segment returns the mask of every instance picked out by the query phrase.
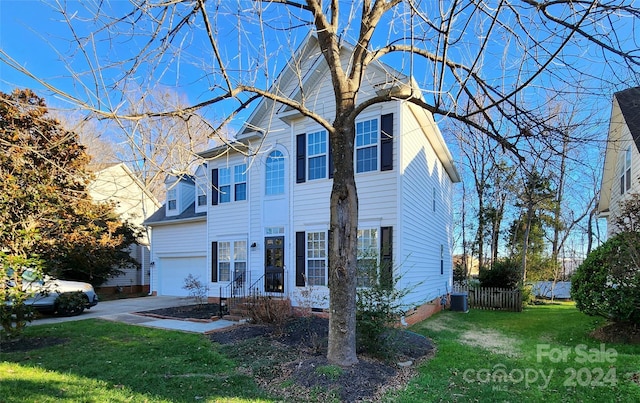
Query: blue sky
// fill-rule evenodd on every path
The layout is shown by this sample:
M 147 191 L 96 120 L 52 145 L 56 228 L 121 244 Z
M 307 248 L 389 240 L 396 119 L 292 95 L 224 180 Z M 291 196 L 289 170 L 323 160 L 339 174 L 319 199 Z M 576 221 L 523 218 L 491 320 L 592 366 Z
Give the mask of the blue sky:
M 60 79 L 68 75 L 60 56 L 51 45 L 64 47 L 64 39 L 68 34 L 62 24 L 56 23 L 61 17 L 53 12 L 52 8 L 39 1 L 29 0 L 2 0 L 0 4 L 0 48 L 37 76 L 41 77 L 54 78 L 54 82 L 63 82 Z M 2 63 L 0 63 L 0 89 L 4 92 L 10 91 L 16 87 L 27 87 L 41 91 L 43 87 L 27 77 Z

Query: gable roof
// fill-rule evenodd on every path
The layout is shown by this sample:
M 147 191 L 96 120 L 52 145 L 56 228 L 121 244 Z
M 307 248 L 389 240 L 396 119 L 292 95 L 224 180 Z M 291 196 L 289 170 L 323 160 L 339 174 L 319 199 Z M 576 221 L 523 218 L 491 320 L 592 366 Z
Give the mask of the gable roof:
M 313 33 L 309 33 L 298 48 L 293 56 L 281 72 L 271 87 L 269 91 L 281 94 L 297 102 L 304 102 L 305 93 L 309 93 L 321 85 L 321 81 L 329 74 L 329 68 L 318 46 L 318 39 Z M 285 120 L 301 116 L 299 112 L 288 105 L 281 105 L 270 99 L 263 97 L 237 134 L 235 139 L 229 142 L 197 154 L 204 159 L 213 159 L 231 152 L 245 152 L 249 151 L 250 140 L 263 137 L 266 133 L 265 128 L 259 127 L 267 116 L 271 114 Z M 368 67 L 376 69 L 384 78 L 373 84 L 378 96 L 384 93 L 396 94 L 404 93 L 408 90 L 412 90 L 422 98 L 422 93 L 414 79 L 396 70 L 383 62 L 377 60 Z M 427 111 L 414 104 L 409 103 L 410 109 L 418 120 L 422 123 L 427 122 L 423 127 L 429 126 L 437 128 L 433 131 L 435 139 L 429 136 L 429 140 L 434 148 L 447 173 L 454 183 L 460 181 L 460 177 L 447 146 L 433 119 L 422 115 L 431 115 Z M 340 45 L 342 50 L 353 51 L 354 47 L 343 41 Z M 289 89 L 289 84 L 293 79 L 297 84 Z M 306 71 L 299 71 L 304 67 Z
M 640 151 L 640 86 L 618 92 L 614 94 L 618 102 L 619 107 L 623 117 L 630 131 L 637 149 Z
M 200 212 L 196 213 L 195 208 L 195 201 L 180 214 L 176 216 L 167 216 L 165 205 L 164 205 L 143 222 L 143 225 L 152 227 L 160 225 L 166 225 L 175 223 L 196 221 L 205 220 L 206 218 L 206 212 Z
M 635 87 L 614 93 L 612 105 L 602 177 L 600 189 L 600 198 L 596 209 L 602 218 L 609 214 L 612 195 L 612 188 L 616 181 L 617 174 L 616 169 L 619 158 L 620 152 L 622 152 L 621 142 L 625 140 L 623 137 L 624 127 L 627 127 L 638 152 L 640 152 L 640 87 Z
M 161 206 L 161 204 L 151 192 L 138 178 L 125 163 L 121 162 L 115 163 L 107 163 L 91 164 L 89 168 L 93 173 L 95 177 L 92 185 L 95 188 L 100 186 L 99 182 L 105 180 L 105 177 L 108 177 L 110 172 L 112 173 L 116 170 L 120 170 L 125 173 L 138 188 L 143 192 L 147 199 L 151 201 L 157 208 Z M 101 190 L 96 189 L 97 193 Z

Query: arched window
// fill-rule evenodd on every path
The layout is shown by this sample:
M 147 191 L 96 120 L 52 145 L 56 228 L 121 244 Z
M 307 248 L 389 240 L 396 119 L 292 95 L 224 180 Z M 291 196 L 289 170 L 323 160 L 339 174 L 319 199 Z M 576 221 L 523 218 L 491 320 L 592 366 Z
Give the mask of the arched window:
M 266 162 L 266 171 L 265 194 L 268 195 L 278 195 L 284 193 L 285 171 L 285 166 L 284 155 L 281 151 L 275 150 L 268 155 Z

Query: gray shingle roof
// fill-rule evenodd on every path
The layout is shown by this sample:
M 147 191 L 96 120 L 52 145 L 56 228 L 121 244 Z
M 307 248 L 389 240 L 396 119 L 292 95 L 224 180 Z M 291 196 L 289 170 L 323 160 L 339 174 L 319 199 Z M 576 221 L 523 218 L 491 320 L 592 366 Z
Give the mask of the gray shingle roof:
M 191 205 L 180 214 L 176 216 L 166 216 L 166 208 L 164 203 L 162 207 L 155 212 L 144 221 L 143 225 L 148 225 L 153 226 L 153 224 L 167 224 L 176 223 L 184 221 L 190 221 L 202 217 L 206 217 L 206 212 L 195 213 L 195 201 Z
M 640 87 L 634 87 L 618 92 L 614 94 L 618 102 L 620 109 L 630 131 L 638 150 L 640 151 Z

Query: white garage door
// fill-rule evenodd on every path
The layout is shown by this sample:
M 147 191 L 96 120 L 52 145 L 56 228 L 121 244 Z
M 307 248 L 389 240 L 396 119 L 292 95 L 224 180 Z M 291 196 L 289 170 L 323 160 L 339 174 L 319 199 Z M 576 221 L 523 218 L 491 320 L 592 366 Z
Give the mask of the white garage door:
M 160 265 L 158 273 L 158 291 L 159 295 L 176 296 L 188 296 L 188 291 L 183 288 L 185 278 L 190 274 L 198 278 L 205 286 L 209 282 L 206 271 L 206 257 L 164 257 L 160 259 Z

